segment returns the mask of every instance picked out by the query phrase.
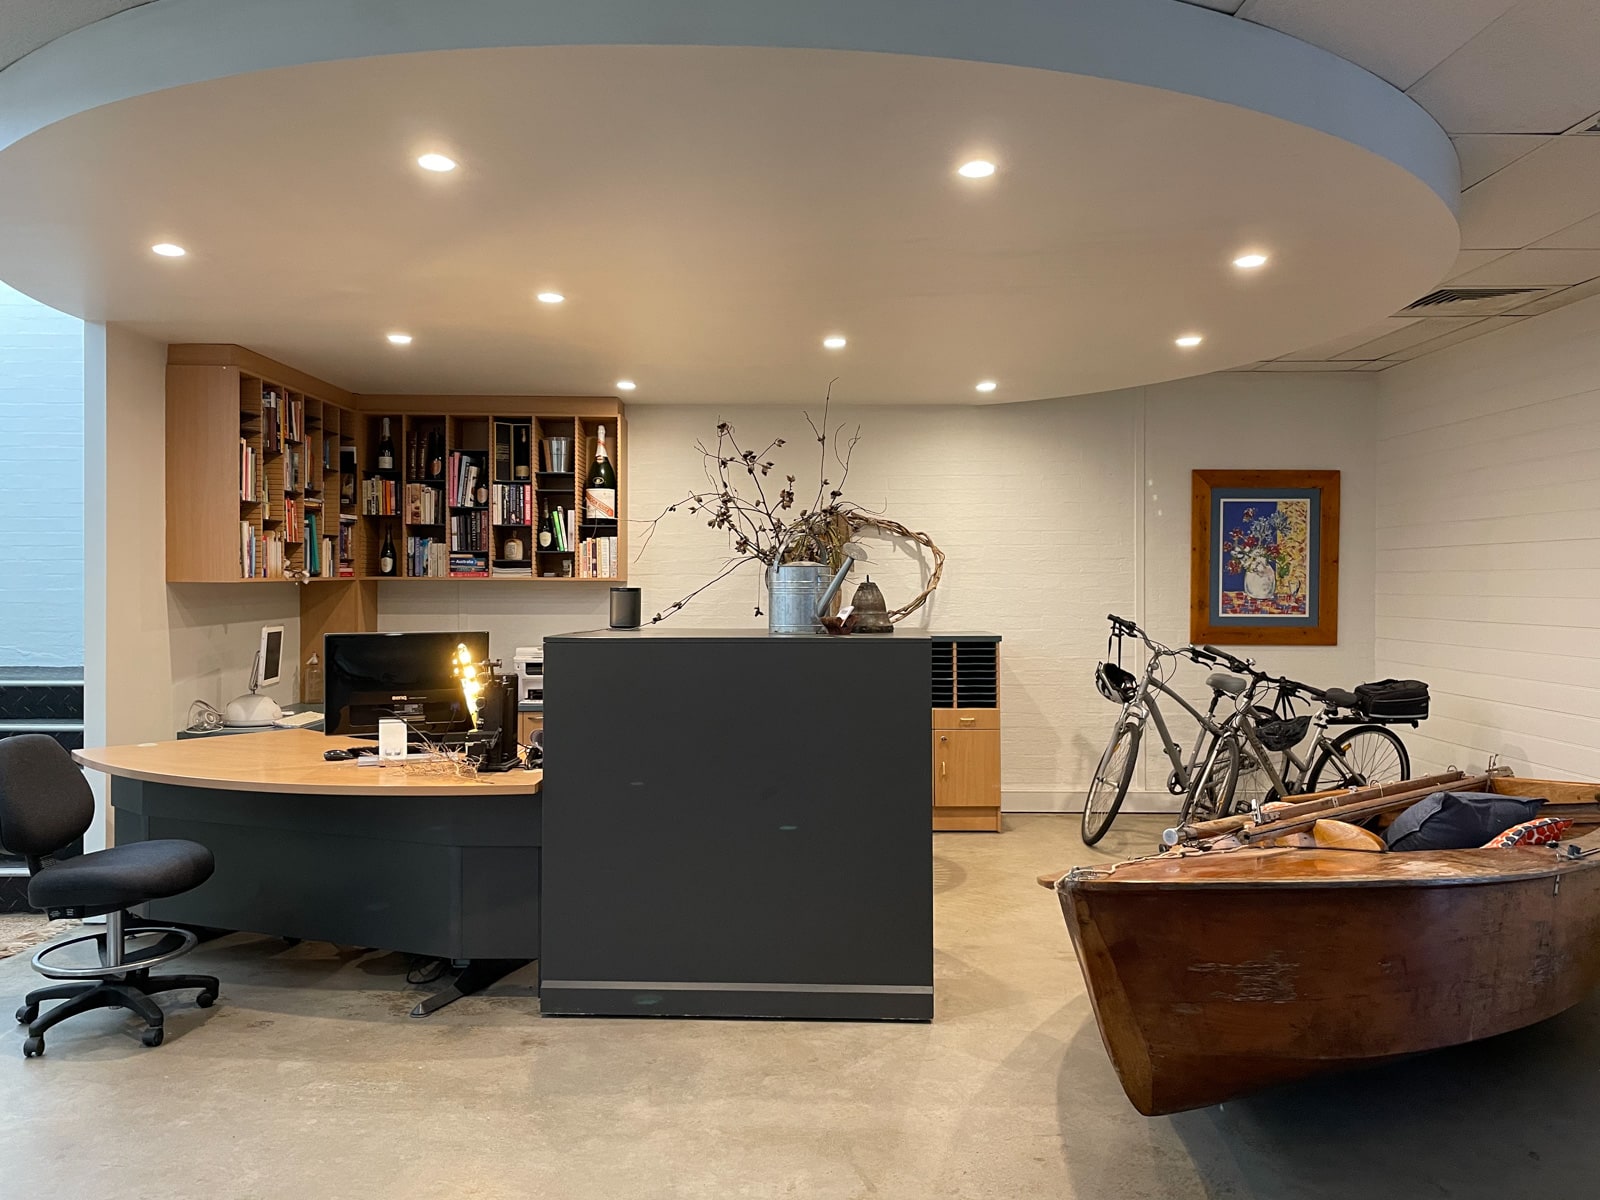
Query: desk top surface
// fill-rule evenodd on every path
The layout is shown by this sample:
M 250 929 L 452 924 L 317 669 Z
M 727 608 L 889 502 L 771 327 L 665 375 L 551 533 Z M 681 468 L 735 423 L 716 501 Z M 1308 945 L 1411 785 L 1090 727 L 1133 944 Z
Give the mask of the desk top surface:
M 121 777 L 174 785 L 245 791 L 334 795 L 379 795 L 398 792 L 410 795 L 537 794 L 542 786 L 542 771 L 521 769 L 472 777 L 441 773 L 431 764 L 409 764 L 378 767 L 358 765 L 356 761 L 328 762 L 322 756 L 327 749 L 372 746 L 373 742 L 345 737 L 331 737 L 308 729 L 282 729 L 226 738 L 157 742 L 74 751 L 74 759 L 85 767 Z

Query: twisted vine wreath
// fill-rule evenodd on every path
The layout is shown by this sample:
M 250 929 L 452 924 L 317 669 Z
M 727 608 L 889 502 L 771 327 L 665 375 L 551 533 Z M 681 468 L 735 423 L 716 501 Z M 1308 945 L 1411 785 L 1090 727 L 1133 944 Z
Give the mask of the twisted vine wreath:
M 939 584 L 946 556 L 928 535 L 846 500 L 842 495 L 860 430 L 843 440 L 843 423 L 829 433 L 830 382 L 820 424 L 804 413 L 819 448 L 818 486 L 814 502 L 794 515 L 796 476 L 786 474 L 767 484 L 777 464 L 768 456 L 785 445 L 785 439 L 773 439 L 761 452 L 740 447 L 732 424 L 719 422 L 714 447 L 698 439 L 708 486 L 671 505 L 651 521 L 634 562 L 641 558 L 661 520 L 681 507 L 705 517 L 707 526 L 727 532 L 733 554 L 711 580 L 651 617 L 651 625 L 670 618 L 701 593 L 752 561 L 771 566 L 794 562 L 821 561 L 837 572 L 844 560 L 846 547 L 859 532 L 870 530 L 918 544 L 930 553 L 934 562 L 926 586 L 912 601 L 886 614 L 896 623 L 923 606 Z M 837 485 L 828 477 L 831 440 L 833 459 L 840 469 Z M 754 615 L 760 617 L 759 585 Z

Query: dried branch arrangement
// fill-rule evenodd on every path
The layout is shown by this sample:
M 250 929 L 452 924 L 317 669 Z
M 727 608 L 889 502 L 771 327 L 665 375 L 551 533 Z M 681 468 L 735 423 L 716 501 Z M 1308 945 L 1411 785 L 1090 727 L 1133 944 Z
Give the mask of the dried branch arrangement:
M 918 543 L 930 552 L 935 562 L 926 587 L 912 602 L 888 614 L 897 621 L 921 607 L 940 582 L 945 556 L 929 537 L 844 498 L 844 489 L 861 435 L 859 426 L 846 437 L 846 422 L 830 429 L 831 387 L 830 382 L 820 422 L 803 413 L 818 448 L 817 488 L 810 505 L 797 508 L 796 475 L 779 473 L 774 456 L 787 442 L 778 437 L 759 450 L 740 445 L 733 426 L 725 421 L 718 423 L 713 445 L 697 438 L 707 484 L 706 489 L 691 492 L 649 521 L 636 560 L 643 555 L 662 520 L 681 509 L 703 518 L 708 528 L 724 531 L 729 536 L 731 556 L 710 580 L 651 617 L 652 625 L 673 616 L 700 594 L 752 561 L 767 567 L 796 562 L 819 562 L 836 571 L 844 560 L 844 548 L 860 530 L 872 530 Z M 753 615 L 763 616 L 758 596 Z

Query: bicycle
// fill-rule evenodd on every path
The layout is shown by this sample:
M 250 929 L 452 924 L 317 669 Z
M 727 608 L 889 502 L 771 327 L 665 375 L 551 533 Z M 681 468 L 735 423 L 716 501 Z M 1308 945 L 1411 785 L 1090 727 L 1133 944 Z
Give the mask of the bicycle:
M 1175 651 L 1154 641 L 1133 622 L 1108 613 L 1111 628 L 1106 659 L 1096 669 L 1096 687 L 1104 697 L 1122 706 L 1111 739 L 1100 759 L 1085 799 L 1081 836 L 1085 845 L 1093 846 L 1104 837 L 1127 795 L 1146 721 L 1153 721 L 1172 769 L 1166 786 L 1173 795 L 1187 796 L 1203 755 L 1209 760 L 1212 745 L 1225 726 L 1215 718 L 1223 696 L 1239 697 L 1250 687 L 1246 679 L 1217 672 L 1207 678 L 1212 693 L 1210 707 L 1203 713 L 1169 686 L 1164 671 L 1167 662 L 1184 656 L 1198 663 L 1220 663 L 1215 653 L 1190 646 Z M 1155 695 L 1166 695 L 1192 716 L 1201 727 L 1187 760 L 1169 730 Z M 1150 654 L 1142 679 L 1121 667 L 1121 643 L 1124 636 L 1138 637 Z M 1117 643 L 1117 663 L 1110 662 L 1112 639 Z
M 1305 683 L 1257 670 L 1253 664 L 1207 645 L 1202 650 L 1251 681 L 1212 746 L 1204 768 L 1193 777 L 1179 822 L 1184 823 L 1248 811 L 1259 812 L 1265 804 L 1292 795 L 1391 782 L 1410 777 L 1410 757 L 1402 740 L 1380 719 L 1363 714 L 1360 697 L 1341 689 L 1319 689 Z M 1297 714 L 1295 701 L 1309 698 L 1320 706 L 1316 714 Z M 1254 703 L 1263 686 L 1276 693 L 1271 707 Z M 1317 732 L 1303 758 L 1296 750 L 1313 728 Z M 1345 730 L 1333 738 L 1328 735 L 1330 727 Z

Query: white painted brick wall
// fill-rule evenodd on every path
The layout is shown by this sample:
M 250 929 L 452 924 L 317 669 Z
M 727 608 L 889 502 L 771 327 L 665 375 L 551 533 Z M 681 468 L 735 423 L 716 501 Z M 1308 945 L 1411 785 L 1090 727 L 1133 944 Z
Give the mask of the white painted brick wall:
M 1237 373 L 1082 399 L 987 407 L 835 408 L 835 418 L 863 428 L 847 491 L 858 502 L 932 535 L 948 556 L 943 583 L 930 604 L 907 623 L 914 628 L 993 630 L 1002 634 L 1003 772 L 1008 809 L 1075 807 L 1109 733 L 1114 711 L 1093 689 L 1092 672 L 1105 647 L 1107 611 L 1146 620 L 1157 636 L 1177 644 L 1187 640 L 1189 472 L 1194 467 L 1320 466 L 1346 472 L 1341 645 L 1330 649 L 1264 649 L 1257 657 L 1287 673 L 1346 687 L 1368 676 L 1372 662 L 1372 544 L 1373 380 L 1363 377 L 1292 378 Z M 728 418 L 744 444 L 762 447 L 775 435 L 790 439 L 778 461 L 815 486 L 815 449 L 798 409 L 634 406 L 629 414 L 630 515 L 645 520 L 704 481 L 693 443 Z M 606 623 L 606 588 L 394 583 L 379 587 L 380 624 L 385 630 L 488 629 L 497 656 L 549 634 Z M 646 618 L 714 575 L 726 557 L 725 541 L 682 510 L 665 520 L 630 572 L 630 582 L 643 588 Z M 748 569 L 692 602 L 673 622 L 694 628 L 753 624 L 758 576 Z M 901 549 L 875 540 L 870 571 L 893 607 L 920 590 L 924 565 Z M 781 712 L 781 695 L 759 697 Z
M 1600 300 L 1593 299 L 1381 374 L 1378 460 L 1376 662 L 1380 674 L 1429 680 L 1433 697 L 1432 716 L 1410 740 L 1419 767 L 1479 766 L 1493 753 L 1523 776 L 1600 779 Z
M 0 665 L 78 666 L 83 664 L 83 323 L 44 306 L 0 283 Z

